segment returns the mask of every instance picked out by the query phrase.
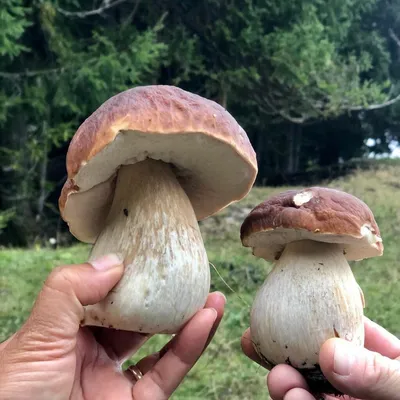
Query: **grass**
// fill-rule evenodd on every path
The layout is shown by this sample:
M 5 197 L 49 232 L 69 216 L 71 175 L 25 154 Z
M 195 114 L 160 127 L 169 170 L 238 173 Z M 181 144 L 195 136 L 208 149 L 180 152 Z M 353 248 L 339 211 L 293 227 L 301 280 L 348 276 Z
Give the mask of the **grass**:
M 228 299 L 226 314 L 219 330 L 209 348 L 173 397 L 177 399 L 265 399 L 267 395 L 265 385 L 265 371 L 242 355 L 240 348 L 240 336 L 249 324 L 249 309 L 256 290 L 262 283 L 271 267 L 264 261 L 255 259 L 249 250 L 242 247 L 239 240 L 240 223 L 251 208 L 272 194 L 288 188 L 254 188 L 247 198 L 223 211 L 216 216 L 200 223 L 210 260 L 235 292 L 231 292 L 212 268 L 212 289 L 224 291 Z M 400 183 L 400 165 L 395 163 L 364 171 L 359 171 L 350 176 L 323 184 L 350 192 L 363 199 L 372 208 L 382 233 L 386 250 L 383 257 L 353 263 L 355 275 L 364 292 L 367 305 L 364 313 L 400 337 L 400 304 L 397 300 L 400 284 L 400 209 L 399 205 Z M 26 250 L 0 250 L 0 341 L 4 340 L 22 324 L 31 309 L 32 303 L 45 278 L 53 266 L 84 261 L 88 253 L 88 247 L 80 245 L 69 248 L 54 250 L 41 248 Z M 152 339 L 133 357 L 136 361 L 148 353 L 159 349 L 169 339 L 163 335 Z

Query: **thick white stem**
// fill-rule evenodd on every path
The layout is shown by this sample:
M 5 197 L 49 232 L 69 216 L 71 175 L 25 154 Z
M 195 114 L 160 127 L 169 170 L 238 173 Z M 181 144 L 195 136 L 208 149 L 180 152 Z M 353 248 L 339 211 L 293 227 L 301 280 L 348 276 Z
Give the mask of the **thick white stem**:
M 90 260 L 111 252 L 122 254 L 125 264 L 125 271 L 122 279 L 102 302 L 95 305 L 86 307 L 84 324 L 111 327 L 119 329 L 149 333 L 174 333 L 200 309 L 204 306 L 210 287 L 210 273 L 207 256 L 197 221 L 189 199 L 177 180 L 170 166 L 162 162 L 149 159 L 136 164 L 124 166 L 119 169 L 113 203 L 103 231 L 99 236 L 92 251 Z
M 351 341 L 360 346 L 364 345 L 363 308 L 363 301 L 359 287 L 339 245 L 308 241 L 297 241 L 288 245 L 256 296 L 251 313 L 251 332 L 254 345 L 258 353 L 271 364 L 287 363 L 297 368 L 314 368 L 318 361 L 320 347 L 329 338 L 338 337 Z

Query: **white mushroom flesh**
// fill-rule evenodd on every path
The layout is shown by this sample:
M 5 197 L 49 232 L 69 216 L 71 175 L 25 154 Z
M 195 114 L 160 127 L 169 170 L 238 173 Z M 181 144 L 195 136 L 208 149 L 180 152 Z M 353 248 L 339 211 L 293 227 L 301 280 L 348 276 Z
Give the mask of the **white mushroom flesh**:
M 119 169 L 113 202 L 103 230 L 97 239 L 90 256 L 91 260 L 111 252 L 121 255 L 124 260 L 125 268 L 123 277 L 103 301 L 85 308 L 85 316 L 83 324 L 111 327 L 119 329 L 148 333 L 175 333 L 200 309 L 204 306 L 210 287 L 210 272 L 207 256 L 197 221 L 190 200 L 178 182 L 170 165 L 160 161 L 148 159 L 135 164 L 123 166 Z
M 343 253 L 343 248 L 338 244 L 331 244 L 306 240 L 288 244 L 257 294 L 253 304 L 251 315 L 251 330 L 252 340 L 256 350 L 264 360 L 274 365 L 282 363 L 286 363 L 298 368 L 314 368 L 318 363 L 318 358 L 321 345 L 329 338 L 338 337 L 348 340 L 362 347 L 364 343 L 363 309 L 363 296 L 350 267 Z

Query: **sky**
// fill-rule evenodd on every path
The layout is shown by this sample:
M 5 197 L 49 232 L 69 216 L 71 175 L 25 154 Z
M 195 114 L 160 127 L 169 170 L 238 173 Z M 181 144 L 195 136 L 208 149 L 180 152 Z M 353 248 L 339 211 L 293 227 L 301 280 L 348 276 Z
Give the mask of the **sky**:
M 373 152 L 372 151 L 369 155 L 370 158 L 384 158 L 388 157 L 393 158 L 400 158 L 400 143 L 396 141 L 392 141 L 389 145 L 391 152 L 390 154 L 381 154 L 378 156 Z M 370 138 L 366 140 L 366 144 L 368 147 L 372 147 L 375 145 L 376 141 L 375 139 Z

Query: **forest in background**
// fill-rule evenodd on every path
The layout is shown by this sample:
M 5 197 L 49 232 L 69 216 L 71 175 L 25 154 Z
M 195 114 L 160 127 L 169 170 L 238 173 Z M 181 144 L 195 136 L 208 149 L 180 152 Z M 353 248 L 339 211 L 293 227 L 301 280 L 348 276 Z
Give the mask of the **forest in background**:
M 390 145 L 400 140 L 400 95 L 400 0 L 294 0 L 288 3 L 277 0 L 89 0 L 2 0 L 0 7 L 0 244 L 24 246 L 56 236 L 63 228 L 57 206 L 59 192 L 66 178 L 65 157 L 69 141 L 80 124 L 103 102 L 116 93 L 137 85 L 160 84 L 175 85 L 216 101 L 228 109 L 245 129 L 257 153 L 259 165 L 258 185 L 284 182 L 295 176 L 311 175 L 315 170 L 343 165 L 352 160 L 366 157 L 368 153 L 387 154 Z M 372 139 L 373 146 L 366 146 L 367 139 Z

